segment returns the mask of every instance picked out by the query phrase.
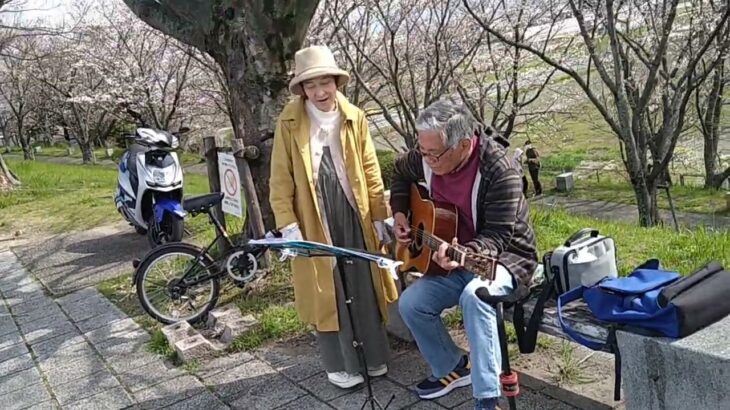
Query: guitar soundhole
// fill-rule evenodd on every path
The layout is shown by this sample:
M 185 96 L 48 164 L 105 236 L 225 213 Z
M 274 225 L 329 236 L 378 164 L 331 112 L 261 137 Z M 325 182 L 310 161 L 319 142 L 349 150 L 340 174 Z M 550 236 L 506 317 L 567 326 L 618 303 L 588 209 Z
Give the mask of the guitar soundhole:
M 421 223 L 419 223 L 416 229 L 412 229 L 411 231 L 413 235 L 413 239 L 409 246 L 409 250 L 412 258 L 418 257 L 421 253 L 423 249 L 423 236 L 416 233 L 419 232 L 423 232 L 425 226 Z

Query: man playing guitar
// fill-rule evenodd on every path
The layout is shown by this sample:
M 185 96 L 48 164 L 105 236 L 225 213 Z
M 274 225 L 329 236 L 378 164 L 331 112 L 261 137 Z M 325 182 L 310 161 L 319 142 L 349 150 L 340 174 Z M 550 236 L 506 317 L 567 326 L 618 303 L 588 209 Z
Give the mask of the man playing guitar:
M 501 356 L 494 308 L 477 297 L 474 291 L 485 286 L 491 295 L 506 295 L 514 291 L 524 296 L 537 263 L 534 232 L 528 221 L 527 203 L 522 191 L 522 180 L 503 147 L 483 131 L 466 106 L 453 100 L 440 100 L 425 108 L 417 119 L 418 147 L 397 160 L 392 181 L 390 203 L 395 222 L 395 236 L 402 246 L 414 240 L 408 216 L 412 184 L 424 181 L 432 200 L 454 205 L 458 212 L 457 238 L 441 238 L 464 246 L 473 252 L 497 257 L 498 263 L 493 281 L 483 280 L 447 256 L 448 243 L 443 243 L 433 255 L 433 260 L 449 272 L 445 275 L 425 275 L 407 288 L 400 297 L 399 308 L 402 317 L 414 336 L 418 346 L 432 370 L 432 375 L 417 385 L 417 392 L 422 399 L 434 399 L 445 395 L 455 388 L 472 384 L 476 409 L 494 409 L 501 393 L 499 379 Z M 451 339 L 440 317 L 441 311 L 458 303 L 461 307 L 471 354 L 465 355 Z

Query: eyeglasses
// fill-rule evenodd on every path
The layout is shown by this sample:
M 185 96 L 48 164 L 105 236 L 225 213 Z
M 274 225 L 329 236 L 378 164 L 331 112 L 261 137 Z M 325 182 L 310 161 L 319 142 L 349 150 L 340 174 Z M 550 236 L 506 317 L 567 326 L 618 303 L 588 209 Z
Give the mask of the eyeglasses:
M 434 162 L 438 162 L 442 156 L 446 154 L 448 151 L 452 150 L 454 146 L 450 146 L 443 150 L 441 153 L 437 154 L 424 153 L 420 148 L 418 150 L 420 154 L 421 154 L 423 158 L 432 160 Z

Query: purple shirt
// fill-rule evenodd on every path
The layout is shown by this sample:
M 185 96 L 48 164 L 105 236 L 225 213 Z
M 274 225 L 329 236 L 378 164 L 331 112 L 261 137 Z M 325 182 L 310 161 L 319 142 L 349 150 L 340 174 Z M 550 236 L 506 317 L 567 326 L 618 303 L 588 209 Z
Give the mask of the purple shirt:
M 445 202 L 456 206 L 459 214 L 459 218 L 457 238 L 460 244 L 464 244 L 472 240 L 476 235 L 473 222 L 472 207 L 472 193 L 473 187 L 479 167 L 479 142 L 478 138 L 472 138 L 472 154 L 463 168 L 455 172 L 444 175 L 433 175 L 431 181 L 431 196 L 436 201 Z M 450 242 L 452 238 L 441 238 Z

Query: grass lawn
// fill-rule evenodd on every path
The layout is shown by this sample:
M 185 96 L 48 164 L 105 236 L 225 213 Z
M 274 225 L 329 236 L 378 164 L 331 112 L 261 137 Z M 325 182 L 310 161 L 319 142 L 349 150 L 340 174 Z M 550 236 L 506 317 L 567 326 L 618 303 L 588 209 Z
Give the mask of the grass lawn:
M 58 157 L 68 157 L 76 159 L 82 159 L 82 151 L 76 147 L 71 155 L 68 154 L 67 147 L 62 144 L 58 144 L 53 146 L 42 146 L 40 153 L 36 153 L 35 156 Z M 107 158 L 106 148 L 95 148 L 94 151 L 97 161 L 108 159 L 119 162 L 118 161 L 124 151 L 124 148 L 114 147 L 111 158 Z M 178 155 L 182 162 L 183 166 L 195 165 L 205 160 L 199 155 L 193 153 L 178 151 Z M 17 147 L 11 150 L 11 153 L 17 155 L 22 155 L 23 153 L 22 149 Z
M 674 185 L 670 190 L 671 197 L 676 211 L 730 216 L 730 209 L 726 207 L 725 190 L 713 190 L 700 187 Z M 628 183 L 620 181 L 602 180 L 598 183 L 595 178 L 587 178 L 577 182 L 574 190 L 566 196 L 583 199 L 590 199 L 631 204 L 636 204 L 635 195 L 633 189 Z M 669 201 L 664 190 L 660 190 L 658 196 L 658 207 L 664 209 L 670 209 Z
M 7 230 L 39 231 L 57 233 L 72 230 L 81 230 L 122 220 L 114 205 L 114 196 L 117 180 L 117 169 L 110 167 L 99 166 L 58 164 L 39 161 L 22 161 L 11 159 L 5 159 L 8 165 L 18 176 L 23 184 L 21 188 L 11 193 L 0 194 L 0 229 Z M 186 196 L 208 192 L 208 182 L 205 176 L 186 174 L 184 184 Z

